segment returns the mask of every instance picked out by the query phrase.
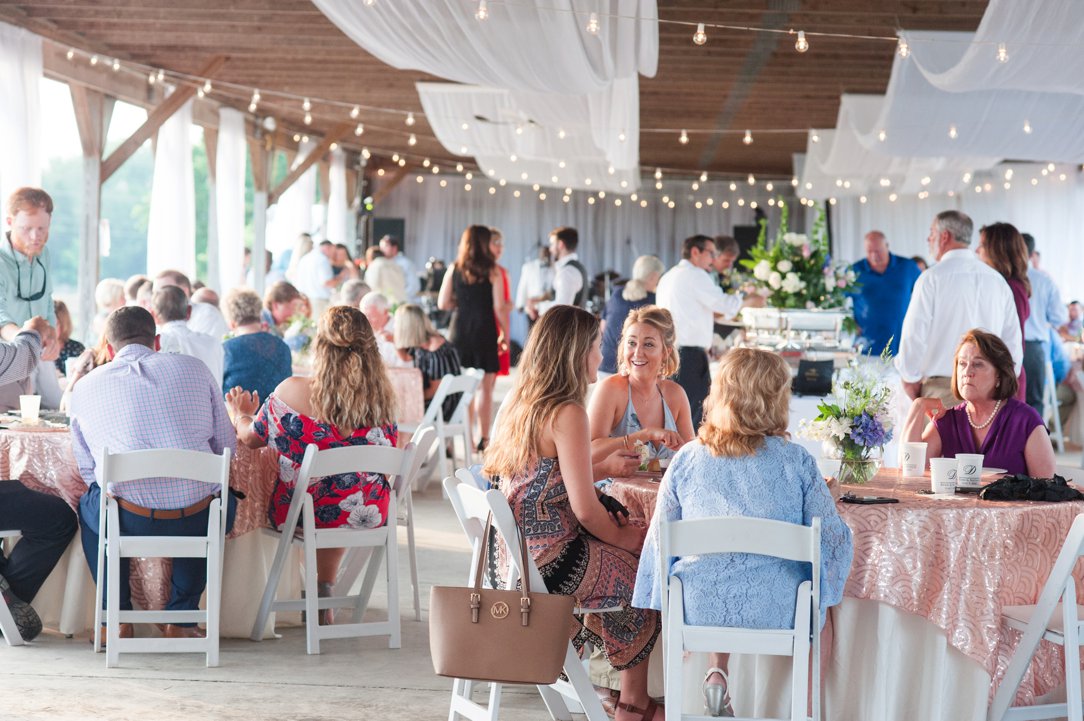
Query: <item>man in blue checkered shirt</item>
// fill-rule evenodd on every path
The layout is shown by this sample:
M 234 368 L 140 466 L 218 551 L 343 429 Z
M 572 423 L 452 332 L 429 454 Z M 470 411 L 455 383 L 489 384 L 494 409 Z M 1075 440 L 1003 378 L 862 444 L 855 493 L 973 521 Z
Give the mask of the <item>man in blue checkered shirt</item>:
M 80 501 L 82 543 L 92 574 L 96 574 L 101 476 L 98 461 L 106 448 L 112 453 L 151 449 L 185 449 L 221 454 L 224 448 L 236 449 L 236 434 L 227 415 L 220 386 L 202 361 L 187 355 L 157 353 L 158 342 L 154 320 L 149 312 L 136 305 L 115 310 L 108 318 L 105 333 L 112 361 L 90 372 L 74 389 L 70 405 L 73 450 L 82 476 L 89 488 Z M 117 489 L 121 533 L 134 535 L 205 535 L 208 521 L 208 507 L 217 487 L 179 477 L 147 479 L 128 483 Z M 195 558 L 174 558 L 168 610 L 196 610 L 206 584 L 205 561 Z M 122 610 L 131 609 L 127 564 L 123 564 L 119 605 Z M 166 627 L 167 636 L 192 636 L 202 633 L 191 624 Z M 227 532 L 233 525 L 236 501 L 230 496 Z M 122 635 L 131 635 L 131 628 L 122 626 Z

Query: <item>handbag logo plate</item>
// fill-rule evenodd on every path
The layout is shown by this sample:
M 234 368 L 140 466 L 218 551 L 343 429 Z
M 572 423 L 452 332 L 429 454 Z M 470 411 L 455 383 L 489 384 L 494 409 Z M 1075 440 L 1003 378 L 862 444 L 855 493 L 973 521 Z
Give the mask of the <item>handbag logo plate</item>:
M 491 610 L 491 616 L 495 619 L 503 619 L 507 617 L 509 613 L 509 606 L 504 602 L 497 602 L 492 605 Z

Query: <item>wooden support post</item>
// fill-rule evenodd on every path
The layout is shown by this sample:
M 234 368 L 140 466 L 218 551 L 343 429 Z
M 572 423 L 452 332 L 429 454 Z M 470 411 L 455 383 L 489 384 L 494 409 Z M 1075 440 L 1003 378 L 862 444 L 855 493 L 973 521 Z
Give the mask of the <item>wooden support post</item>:
M 249 150 L 254 186 L 253 221 L 254 234 L 251 252 L 254 291 L 262 297 L 265 291 L 266 272 L 265 266 L 267 215 L 271 152 L 268 145 L 264 143 L 257 129 L 257 139 L 249 141 Z
M 207 273 L 206 284 L 222 294 L 229 288 L 218 288 L 220 263 L 218 237 L 216 160 L 217 146 L 217 130 L 209 128 L 204 128 L 204 142 L 207 159 L 208 179 L 207 187 L 208 199 L 207 232 Z
M 145 123 L 110 154 L 101 165 L 101 182 L 103 183 L 149 139 L 154 135 L 160 127 L 190 99 L 196 95 L 197 86 L 184 84 L 177 87 L 174 92 L 151 111 Z M 220 55 L 215 57 L 197 73 L 197 77 L 212 78 L 220 71 L 227 61 L 227 57 Z
M 83 152 L 84 163 L 83 184 L 83 215 L 80 227 L 80 246 L 78 271 L 77 302 L 75 310 L 75 328 L 87 342 L 88 347 L 98 341 L 91 337 L 91 327 L 96 308 L 95 291 L 99 278 L 100 241 L 99 237 L 101 194 L 101 157 L 107 129 L 114 105 L 114 99 L 84 86 L 72 84 L 70 90 Z
M 289 187 L 295 182 L 315 163 L 324 157 L 332 144 L 337 142 L 353 131 L 354 125 L 350 123 L 342 123 L 331 130 L 321 141 L 298 165 L 288 172 L 287 176 L 269 193 L 268 200 L 269 205 L 274 204 Z

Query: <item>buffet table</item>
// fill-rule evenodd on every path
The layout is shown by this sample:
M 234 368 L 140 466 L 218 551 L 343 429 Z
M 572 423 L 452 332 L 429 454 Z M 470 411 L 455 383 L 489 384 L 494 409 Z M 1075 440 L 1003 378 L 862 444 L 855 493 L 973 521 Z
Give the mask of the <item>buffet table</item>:
M 825 666 L 824 718 L 870 721 L 881 719 L 984 719 L 987 702 L 1005 670 L 1018 636 L 999 621 L 1003 606 L 1034 603 L 1075 517 L 1084 510 L 1084 503 L 987 502 L 970 495 L 942 499 L 916 494 L 930 485 L 928 479 L 900 479 L 895 470 L 881 472 L 870 486 L 858 489 L 858 493 L 897 497 L 900 503 L 881 505 L 837 505 L 854 536 L 855 554 L 842 605 L 830 610 L 830 660 Z M 788 687 L 789 667 L 784 659 L 747 657 L 735 664 L 734 688 L 735 711 L 740 714 L 786 714 L 788 698 L 779 698 L 778 689 Z M 1018 693 L 1018 703 L 1029 703 L 1062 685 L 1063 667 L 1058 647 L 1043 643 Z M 651 518 L 659 483 L 638 478 L 615 480 L 611 493 L 628 506 L 633 516 Z M 1083 576 L 1078 568 L 1078 591 L 1084 591 Z

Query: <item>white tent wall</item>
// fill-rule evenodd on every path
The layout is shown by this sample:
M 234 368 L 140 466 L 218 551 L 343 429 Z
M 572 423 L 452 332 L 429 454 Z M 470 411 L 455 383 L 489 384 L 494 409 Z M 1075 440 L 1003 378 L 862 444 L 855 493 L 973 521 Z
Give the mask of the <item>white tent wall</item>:
M 832 227 L 838 253 L 842 259 L 855 260 L 864 256 L 863 237 L 869 230 L 878 229 L 885 233 L 893 252 L 904 256 L 921 255 L 931 261 L 926 241 L 934 216 L 942 210 L 957 209 L 969 214 L 975 225 L 972 247 L 978 243 L 978 230 L 982 225 L 1000 221 L 1012 223 L 1022 232 L 1032 233 L 1042 257 L 1041 267 L 1052 276 L 1066 302 L 1073 298 L 1084 298 L 1084 277 L 1079 270 L 1084 267 L 1084 179 L 1079 172 L 1066 172 L 1066 180 L 1060 180 L 1061 170 L 1042 176 L 1038 166 L 1018 166 L 1009 190 L 1004 190 L 1001 178 L 991 184 L 991 190 L 977 193 L 973 190 L 953 196 L 933 195 L 923 200 L 913 196 L 901 197 L 894 202 L 889 202 L 887 194 L 872 195 L 864 205 L 854 198 L 840 199 L 832 209 Z M 1040 182 L 1032 186 L 1030 180 L 1034 175 Z M 1024 167 L 1032 169 L 1026 173 L 1019 169 Z

